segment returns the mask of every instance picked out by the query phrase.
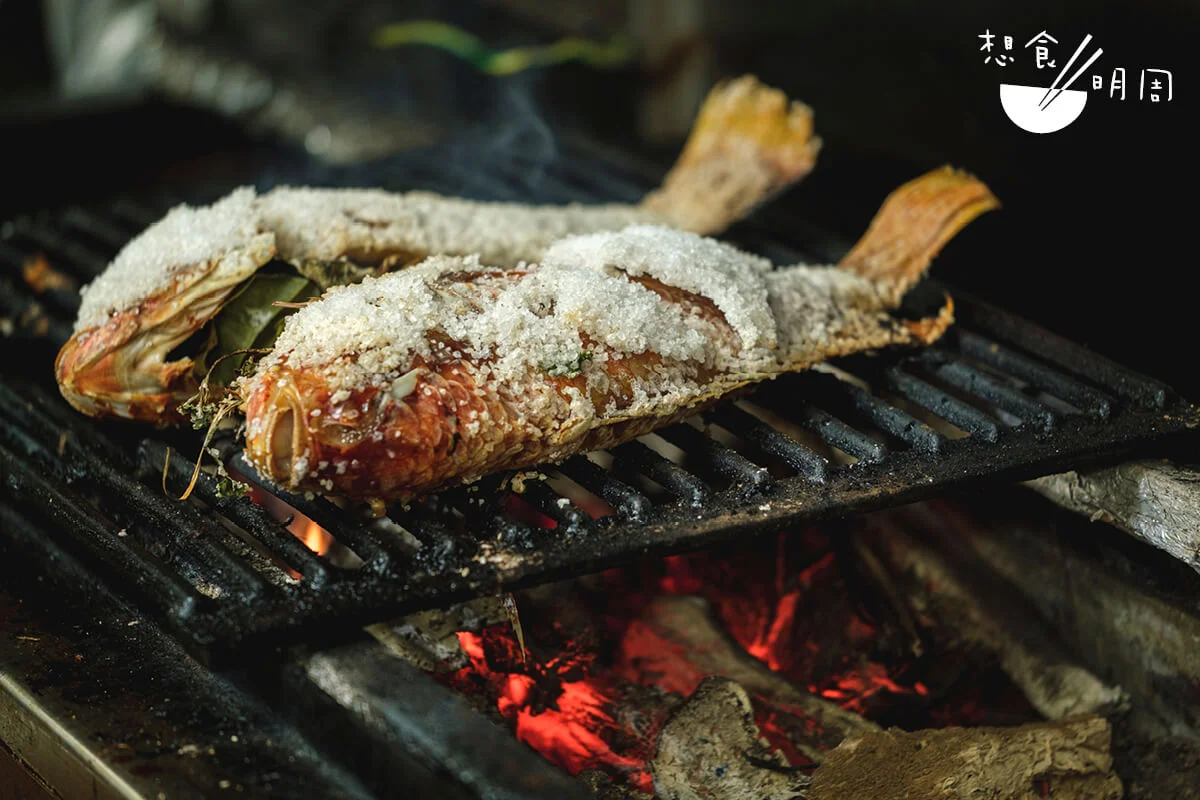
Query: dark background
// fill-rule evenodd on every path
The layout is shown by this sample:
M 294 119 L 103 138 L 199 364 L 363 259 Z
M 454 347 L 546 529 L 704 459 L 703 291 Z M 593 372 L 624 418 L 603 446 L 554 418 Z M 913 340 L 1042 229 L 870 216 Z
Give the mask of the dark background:
M 1004 206 L 973 224 L 950 245 L 936 266 L 938 276 L 1023 313 L 1049 328 L 1172 383 L 1193 399 L 1200 399 L 1200 382 L 1192 367 L 1194 228 L 1190 192 L 1196 177 L 1194 53 L 1200 30 L 1200 3 L 905 2 L 886 6 L 864 2 L 713 2 L 704 3 L 701 31 L 681 46 L 683 54 L 703 52 L 713 79 L 750 72 L 811 105 L 825 145 L 816 171 L 778 203 L 787 212 L 853 239 L 891 188 L 944 162 L 973 171 L 990 185 Z M 553 40 L 565 32 L 535 13 L 539 3 L 286 3 L 225 0 L 204 35 L 275 70 L 317 76 L 378 106 L 394 104 L 410 115 L 438 120 L 445 137 L 470 136 L 463 159 L 506 158 L 506 148 L 523 148 L 547 160 L 562 157 L 555 143 L 564 131 L 580 131 L 666 165 L 680 141 L 647 141 L 636 121 L 647 88 L 663 84 L 663 68 L 636 63 L 609 72 L 570 64 L 497 79 L 440 52 L 372 53 L 364 40 L 379 21 L 432 17 L 453 22 L 497 47 Z M 0 1 L 0 135 L 7 144 L 8 177 L 0 211 L 9 214 L 184 178 L 189 167 L 213 174 L 266 156 L 278 145 L 262 135 L 248 143 L 239 123 L 162 97 L 151 88 L 104 100 L 65 102 L 54 94 L 55 69 L 44 41 L 41 5 Z M 1040 136 L 1021 131 L 1005 117 L 998 98 L 999 82 L 1048 84 L 1058 70 L 1036 71 L 1024 42 L 1043 29 L 1060 40 L 1053 53 L 1060 68 L 1086 32 L 1106 53 L 1074 88 L 1090 89 L 1090 74 L 1125 66 L 1129 87 L 1124 103 L 1094 92 L 1081 118 L 1062 132 Z M 1174 100 L 1151 105 L 1137 98 L 1139 71 L 1146 66 L 1173 70 Z M 1003 69 L 984 63 L 977 36 L 986 29 L 1015 38 L 1017 63 Z M 595 20 L 584 19 L 579 29 L 599 36 L 622 31 L 622 4 L 596 3 Z

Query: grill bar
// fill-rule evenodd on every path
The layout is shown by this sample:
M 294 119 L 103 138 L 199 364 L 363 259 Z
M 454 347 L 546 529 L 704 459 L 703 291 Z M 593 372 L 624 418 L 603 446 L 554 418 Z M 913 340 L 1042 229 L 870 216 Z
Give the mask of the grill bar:
M 564 532 L 571 535 L 584 535 L 596 528 L 592 518 L 569 499 L 558 495 L 538 480 L 525 481 L 519 496 L 542 514 L 556 521 Z
M 614 507 L 622 518 L 632 520 L 642 520 L 648 517 L 652 509 L 652 504 L 644 494 L 625 483 L 615 478 L 611 474 L 583 456 L 576 456 L 559 465 L 558 469 L 569 478 L 598 496 Z
M 818 483 L 826 481 L 829 463 L 825 457 L 735 405 L 730 404 L 714 410 L 711 415 L 721 426 L 744 438 L 764 451 L 783 460 L 799 473 Z M 756 473 L 751 480 L 759 478 Z
M 813 388 L 813 402 L 845 409 L 844 418 L 853 421 L 859 421 L 876 427 L 900 441 L 925 452 L 937 453 L 946 441 L 945 437 L 908 413 L 865 390 L 849 380 L 842 380 L 829 375 L 814 374 L 811 381 Z M 763 399 L 776 411 L 786 411 L 789 403 L 775 387 L 771 387 Z
M 925 381 L 910 374 L 897 366 L 885 369 L 884 378 L 887 384 L 899 392 L 906 398 L 975 436 L 989 442 L 995 442 L 999 435 L 998 425 L 992 418 L 970 405 L 948 394 Z
M 639 472 L 665 488 L 676 496 L 694 505 L 698 505 L 711 496 L 711 491 L 700 479 L 650 448 L 642 442 L 636 440 L 619 446 L 613 450 L 615 459 L 614 466 Z
M 39 512 L 51 524 L 70 531 L 74 543 L 82 546 L 95 558 L 106 565 L 125 582 L 141 591 L 153 604 L 163 607 L 172 618 L 185 621 L 192 616 L 199 598 L 198 593 L 174 572 L 164 569 L 145 553 L 121 540 L 121 535 L 99 522 L 99 515 L 90 511 L 83 498 L 54 485 L 31 469 L 22 459 L 0 444 L 0 464 L 10 502 L 20 496 L 23 507 Z M 27 523 L 4 505 L 0 505 L 4 518 L 13 524 L 5 526 L 5 535 L 10 536 L 26 529 Z M 45 535 L 38 532 L 35 538 Z
M 258 593 L 265 585 L 262 577 L 245 562 L 220 546 L 209 523 L 201 517 L 192 505 L 170 502 L 161 492 L 147 492 L 145 486 L 125 473 L 115 470 L 86 450 L 77 450 L 75 456 L 89 476 L 88 490 L 100 494 L 98 505 L 127 528 L 130 534 L 139 533 L 152 547 L 160 550 L 160 558 L 196 575 L 206 575 L 209 583 L 252 595 Z M 48 447 L 26 433 L 10 428 L 5 432 L 12 435 L 10 441 L 22 449 L 24 457 L 50 471 L 54 469 L 55 457 Z
M 686 424 L 677 424 L 659 431 L 660 436 L 679 447 L 696 459 L 697 464 L 707 468 L 749 491 L 767 488 L 773 481 L 768 469 L 754 463 L 736 451 L 707 436 L 698 429 Z
M 110 260 L 74 240 L 66 238 L 59 232 L 36 222 L 27 222 L 17 226 L 17 233 L 25 237 L 35 245 L 35 249 L 43 249 L 47 256 L 59 262 L 70 264 L 77 268 L 82 268 L 83 275 L 99 274 Z
M 463 533 L 446 523 L 453 522 L 453 511 L 463 508 L 462 499 L 451 507 L 443 498 L 437 498 L 438 509 L 430 509 L 426 505 L 414 502 L 408 511 L 392 511 L 389 518 L 417 537 L 422 542 L 435 544 L 447 553 L 455 553 L 461 563 L 472 557 L 478 549 L 479 541 L 467 533 Z M 486 530 L 496 522 L 494 512 L 491 517 L 475 516 L 472 520 L 476 526 L 475 530 Z
M 852 428 L 828 412 L 811 406 L 804 406 L 798 410 L 796 417 L 798 421 L 828 444 L 838 448 L 860 460 L 872 463 L 883 460 L 887 454 L 886 447 Z
M 960 361 L 947 361 L 938 352 L 925 352 L 920 357 L 920 363 L 929 367 L 934 374 L 951 385 L 967 391 L 994 404 L 1024 421 L 1037 423 L 1047 431 L 1057 423 L 1057 416 L 1052 409 L 1020 393 L 989 378 L 977 370 Z
M 1174 393 L 1169 386 L 1115 363 L 1041 327 L 984 303 L 973 302 L 958 316 L 969 326 L 986 328 L 996 338 L 1014 345 L 1047 361 L 1070 374 L 1085 378 L 1136 402 L 1163 408 Z
M 319 525 L 352 550 L 364 561 L 366 568 L 381 571 L 388 567 L 393 555 L 381 540 L 371 535 L 364 527 L 354 524 L 343 510 L 324 500 L 311 499 L 284 491 L 258 476 L 242 455 L 238 454 L 233 460 L 237 470 L 255 485 L 280 499 Z
M 202 501 L 267 546 L 314 587 L 322 586 L 328 577 L 328 569 L 318 556 L 289 531 L 283 523 L 272 518 L 266 510 L 256 504 L 243 502 L 239 497 L 221 496 L 213 476 L 202 472 L 197 481 L 196 494 Z M 139 452 L 146 462 L 169 462 L 168 471 L 172 485 L 185 485 L 190 479 L 194 467 L 174 453 L 170 453 L 163 443 L 144 439 Z
M 953 336 L 963 353 L 993 367 L 1023 380 L 1040 389 L 1070 402 L 1086 413 L 1107 419 L 1112 409 L 1112 398 L 1106 393 L 1089 387 L 1079 381 L 1052 370 L 1023 355 L 969 331 L 957 331 Z
M 115 225 L 101 216 L 78 206 L 71 206 L 63 213 L 62 222 L 67 229 L 85 234 L 110 253 L 114 253 L 129 240 L 136 230 Z

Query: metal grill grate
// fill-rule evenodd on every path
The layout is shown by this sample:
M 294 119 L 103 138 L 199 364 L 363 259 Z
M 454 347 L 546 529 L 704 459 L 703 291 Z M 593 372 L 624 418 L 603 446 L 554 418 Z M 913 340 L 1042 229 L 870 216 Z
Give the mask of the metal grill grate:
M 5 503 L 0 533 L 32 557 L 52 563 L 60 546 L 89 556 L 116 588 L 141 598 L 197 655 L 211 659 L 346 633 L 357 626 L 483 593 L 593 571 L 640 555 L 700 548 L 746 534 L 928 497 L 970 480 L 1026 478 L 1158 446 L 1197 424 L 1197 410 L 1160 385 L 1002 311 L 955 292 L 960 321 L 940 344 L 922 351 L 840 361 L 837 371 L 782 377 L 744 399 L 726 402 L 697 418 L 611 450 L 545 468 L 549 482 L 529 481 L 518 500 L 494 477 L 473 488 L 446 492 L 394 513 L 390 527 L 364 526 L 336 505 L 266 489 L 320 525 L 362 561 L 351 566 L 313 553 L 260 504 L 220 497 L 213 477 L 201 475 L 194 501 L 178 503 L 161 490 L 163 465 L 172 488 L 188 480 L 197 439 L 186 433 L 152 434 L 143 428 L 84 419 L 60 399 L 48 374 L 55 350 L 68 336 L 79 295 L 60 289 L 34 294 L 22 283 L 21 266 L 35 252 L 82 283 L 100 271 L 123 242 L 166 209 L 124 199 L 98 209 L 75 208 L 13 220 L 0 229 L 0 310 L 15 359 L 6 359 L 0 382 L 0 465 Z M 536 170 L 514 159 L 479 171 L 434 171 L 435 158 L 396 159 L 366 175 L 346 172 L 305 176 L 308 183 L 379 183 L 494 199 L 552 202 L 630 199 L 642 194 L 638 179 L 591 155 L 573 154 Z M 751 224 L 737 231 L 743 244 L 778 259 L 803 260 L 799 251 Z M 228 441 L 229 466 L 254 476 Z M 813 250 L 821 261 L 834 257 L 826 239 Z

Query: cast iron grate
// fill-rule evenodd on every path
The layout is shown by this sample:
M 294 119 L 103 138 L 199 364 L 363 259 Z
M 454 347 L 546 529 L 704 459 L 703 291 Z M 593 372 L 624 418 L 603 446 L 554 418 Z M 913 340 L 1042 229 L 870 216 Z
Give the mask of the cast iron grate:
M 392 511 L 390 525 L 366 525 L 328 501 L 291 496 L 263 487 L 326 529 L 355 562 L 317 556 L 262 506 L 243 498 L 221 498 L 211 475 L 201 475 L 194 500 L 179 503 L 162 490 L 163 478 L 176 492 L 187 482 L 198 438 L 87 419 L 68 408 L 53 386 L 48 364 L 70 330 L 79 295 L 68 289 L 33 293 L 21 278 L 22 265 L 36 252 L 81 284 L 97 274 L 125 241 L 165 210 L 165 204 L 123 199 L 93 210 L 79 207 L 24 217 L 0 226 L 0 317 L 11 353 L 0 373 L 0 535 L 30 557 L 52 564 L 60 546 L 88 557 L 114 587 L 141 600 L 200 657 L 211 659 L 345 634 L 364 624 L 490 592 L 593 571 L 646 554 L 697 549 L 748 534 L 915 500 L 973 480 L 1026 478 L 1162 447 L 1197 423 L 1198 411 L 1165 387 L 996 308 L 956 293 L 959 322 L 941 343 L 924 351 L 839 361 L 838 370 L 785 377 L 696 418 L 625 445 L 542 470 L 551 480 L 528 480 L 517 501 L 501 476 Z M 552 202 L 634 199 L 642 193 L 640 180 L 592 154 L 574 153 L 533 169 L 515 159 L 470 172 L 440 166 L 454 162 L 427 157 L 397 158 L 366 175 L 347 172 L 304 176 L 308 183 L 379 183 L 494 199 Z M 775 234 L 761 221 L 737 231 L 742 243 L 778 260 L 804 260 L 803 253 Z M 248 471 L 230 441 L 221 450 L 232 468 Z M 829 261 L 838 255 L 818 241 L 807 260 Z

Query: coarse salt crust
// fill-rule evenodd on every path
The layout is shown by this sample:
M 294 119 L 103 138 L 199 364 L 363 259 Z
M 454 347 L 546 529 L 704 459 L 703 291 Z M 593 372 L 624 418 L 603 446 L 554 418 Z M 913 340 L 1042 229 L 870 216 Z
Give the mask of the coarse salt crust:
M 335 290 L 290 318 L 273 351 L 237 389 L 248 401 L 247 440 L 256 460 L 273 451 L 275 425 L 293 431 L 290 413 L 280 416 L 279 408 L 300 409 L 307 427 L 284 472 L 271 473 L 289 486 L 337 487 L 347 481 L 385 497 L 454 480 L 472 480 L 500 465 L 519 466 L 560 459 L 586 448 L 610 446 L 687 413 L 746 384 L 809 367 L 833 355 L 912 340 L 910 333 L 887 315 L 888 300 L 873 281 L 835 267 L 788 266 L 761 276 L 780 329 L 776 350 L 746 350 L 716 305 L 698 305 L 646 287 L 619 270 L 528 264 L 514 270 L 487 269 L 474 257 L 438 257 L 405 271 Z M 335 426 L 348 425 L 364 448 L 380 448 L 367 475 L 354 456 L 359 445 L 324 439 L 315 412 Z M 322 387 L 296 397 L 295 386 Z
M 768 260 L 742 251 L 728 244 L 692 233 L 660 226 L 634 225 L 619 231 L 570 236 L 555 243 L 546 250 L 544 260 L 547 264 L 601 271 L 614 268 L 635 276 L 646 275 L 666 284 L 707 298 L 715 304 L 747 349 L 775 347 L 777 336 L 764 277 L 772 268 Z
M 773 271 L 765 278 L 771 311 L 779 332 L 777 355 L 781 363 L 807 363 L 827 349 L 833 336 L 846 331 L 847 326 L 860 317 L 873 325 L 872 315 L 884 312 L 889 305 L 875 282 L 837 266 L 794 265 Z
M 208 207 L 178 206 L 127 244 L 103 273 L 81 292 L 83 298 L 75 327 L 76 331 L 100 325 L 112 314 L 125 311 L 170 285 L 180 271 L 202 263 L 253 256 L 259 266 L 273 255 L 291 262 L 346 259 L 354 255 L 406 253 L 418 258 L 428 255 L 479 255 L 484 264 L 507 267 L 538 259 L 552 242 L 569 234 L 618 229 L 636 222 L 663 222 L 661 214 L 635 206 L 622 204 L 547 206 L 478 202 L 424 192 L 392 193 L 376 189 L 279 188 L 260 196 L 250 187 L 241 187 Z
M 281 186 L 262 196 L 259 205 L 265 225 L 276 234 L 280 257 L 287 260 L 342 258 L 348 251 L 388 253 L 402 252 L 421 257 L 432 255 L 479 255 L 483 263 L 493 266 L 512 266 L 523 261 L 538 261 L 549 244 L 569 234 L 618 229 L 637 222 L 665 223 L 665 216 L 633 205 L 535 205 L 495 202 L 480 202 L 417 191 L 398 194 L 377 189 L 336 189 Z
M 102 324 L 111 314 L 126 310 L 168 286 L 180 271 L 197 264 L 228 259 L 239 261 L 249 250 L 264 261 L 270 257 L 273 237 L 260 228 L 255 207 L 255 191 L 249 187 L 241 187 L 214 204 L 204 207 L 179 205 L 127 244 L 103 273 L 81 291 L 82 301 L 75 327 L 76 331 Z
M 718 370 L 730 369 L 739 349 L 709 322 L 619 274 L 551 265 L 524 265 L 514 272 L 484 271 L 478 257 L 440 256 L 403 271 L 328 291 L 321 301 L 305 307 L 289 318 L 270 355 L 259 364 L 259 376 L 283 361 L 293 370 L 318 369 L 334 393 L 397 381 L 407 374 L 417 358 L 438 362 L 463 359 L 486 371 L 488 380 L 516 385 L 534 376 L 582 373 L 595 389 L 603 391 L 607 375 L 596 365 L 611 357 L 653 352 L 672 362 Z M 684 389 L 665 382 L 660 390 Z
M 465 362 L 483 380 L 512 387 L 525 386 L 548 375 L 583 374 L 590 392 L 608 392 L 610 378 L 601 366 L 607 359 L 649 353 L 662 357 L 651 379 L 633 382 L 634 405 L 682 397 L 699 390 L 694 379 L 700 369 L 709 374 L 763 376 L 816 360 L 860 316 L 873 327 L 872 312 L 884 312 L 887 304 L 873 281 L 836 267 L 789 266 L 773 271 L 768 261 L 694 234 L 636 225 L 620 232 L 572 237 L 552 246 L 543 264 L 521 264 L 512 271 L 489 269 L 478 256 L 435 256 L 403 271 L 333 289 L 289 318 L 270 355 L 261 361 L 256 375 L 267 375 L 277 365 L 320 372 L 335 398 L 374 384 L 407 397 L 415 363 Z M 643 274 L 710 299 L 721 313 L 720 326 L 628 278 Z

